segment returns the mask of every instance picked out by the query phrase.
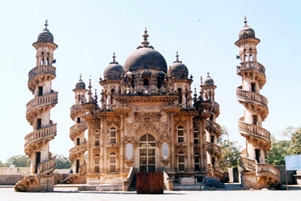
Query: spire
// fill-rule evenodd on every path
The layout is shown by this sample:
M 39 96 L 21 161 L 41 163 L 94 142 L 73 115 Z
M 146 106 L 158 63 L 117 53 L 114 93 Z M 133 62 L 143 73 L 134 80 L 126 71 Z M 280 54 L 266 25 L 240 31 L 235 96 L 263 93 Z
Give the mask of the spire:
M 141 43 L 143 45 L 138 46 L 137 49 L 141 48 L 146 47 L 154 49 L 152 46 L 149 46 L 149 42 L 148 39 L 149 35 L 147 33 L 147 28 L 145 28 L 144 33 L 143 35 L 142 35 L 144 39 Z
M 113 52 L 113 57 L 112 55 L 113 61 L 109 63 L 111 64 L 117 64 L 119 63 L 115 61 L 117 60 L 114 59 L 116 59 L 115 52 Z
M 209 73 L 208 71 L 207 74 L 207 78 L 210 78 Z
M 80 72 L 80 77 L 79 81 L 82 81 L 82 74 Z
M 88 102 L 92 102 L 92 94 L 91 87 L 92 89 L 91 81 L 91 77 L 89 80 L 89 84 L 88 89 L 89 87 L 88 94 Z
M 201 86 L 203 84 L 203 80 L 202 76 L 200 76 L 200 80 Z
M 176 53 L 176 61 L 173 62 L 176 63 L 181 63 L 183 62 L 179 61 L 179 55 L 177 50 Z
M 247 21 L 246 14 L 244 18 L 245 27 L 249 26 L 247 25 Z
M 48 31 L 47 26 L 48 28 L 48 20 L 46 18 L 45 22 L 44 26 L 45 26 L 44 30 L 47 31 Z

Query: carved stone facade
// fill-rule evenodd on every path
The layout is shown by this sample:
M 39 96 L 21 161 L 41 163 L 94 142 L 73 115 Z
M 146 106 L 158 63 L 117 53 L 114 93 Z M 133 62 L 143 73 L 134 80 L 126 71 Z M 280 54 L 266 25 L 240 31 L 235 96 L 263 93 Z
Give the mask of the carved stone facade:
M 184 177 L 189 177 L 201 181 L 205 176 L 222 177 L 223 173 L 217 162 L 221 159 L 221 149 L 216 143 L 221 134 L 220 127 L 215 121 L 219 114 L 219 106 L 214 99 L 216 86 L 209 75 L 201 82 L 200 95 L 196 95 L 196 88 L 193 94 L 191 87 L 193 77 L 188 75 L 188 69 L 179 59 L 179 54 L 176 55 L 176 61 L 168 68 L 164 57 L 149 44 L 147 31 L 145 31 L 142 44 L 128 57 L 123 67 L 116 62 L 114 53 L 113 60 L 105 69 L 103 75 L 99 82 L 102 88 L 99 101 L 96 90 L 92 95 L 91 79 L 87 88 L 81 77 L 74 90 L 75 96 L 75 103 L 71 108 L 71 117 L 75 124 L 70 130 L 70 138 L 74 141 L 75 147 L 70 150 L 70 159 L 73 163 L 74 173 L 79 175 L 85 174 L 87 178 L 87 184 L 107 184 L 113 181 L 128 182 L 134 172 L 148 172 L 165 171 L 174 183 Z M 83 154 L 87 155 L 85 160 Z

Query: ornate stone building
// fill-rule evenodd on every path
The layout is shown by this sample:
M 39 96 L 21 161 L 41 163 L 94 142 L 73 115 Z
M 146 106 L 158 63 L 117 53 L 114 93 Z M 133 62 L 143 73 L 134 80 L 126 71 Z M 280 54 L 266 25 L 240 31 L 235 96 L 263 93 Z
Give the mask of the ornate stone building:
M 237 88 L 236 92 L 238 101 L 244 106 L 244 116 L 239 119 L 238 125 L 240 134 L 246 139 L 246 147 L 241 154 L 241 167 L 243 168 L 242 177 L 243 188 L 252 188 L 277 187 L 280 183 L 280 173 L 275 167 L 265 162 L 265 157 L 267 152 L 271 146 L 269 131 L 262 127 L 262 123 L 268 115 L 268 100 L 260 94 L 260 90 L 262 89 L 266 82 L 265 67 L 257 61 L 257 44 L 261 41 L 255 37 L 255 31 L 247 25 L 247 21 L 245 17 L 245 25 L 239 33 L 239 39 L 234 43 L 239 49 L 239 57 L 241 60 L 240 66 L 237 67 L 237 74 L 242 77 L 242 85 Z
M 74 178 L 86 174 L 87 184 L 105 184 L 120 183 L 129 185 L 135 176 L 135 172 L 149 172 L 164 171 L 171 181 L 176 182 L 188 177 L 193 180 L 197 179 L 201 181 L 204 176 L 222 177 L 223 172 L 219 166 L 219 161 L 221 157 L 221 149 L 217 144 L 217 139 L 221 136 L 220 126 L 216 123 L 216 119 L 219 115 L 219 105 L 215 100 L 215 88 L 214 81 L 208 75 L 201 83 L 199 96 L 195 88 L 193 93 L 191 87 L 193 77 L 189 75 L 189 69 L 178 59 L 180 55 L 176 54 L 176 60 L 168 67 L 165 58 L 149 44 L 147 31 L 145 30 L 142 43 L 126 60 L 123 66 L 118 63 L 114 53 L 113 60 L 105 69 L 99 83 L 102 88 L 99 100 L 96 89 L 92 95 L 91 79 L 87 88 L 81 77 L 74 90 L 75 96 L 75 103 L 71 108 L 70 115 L 75 124 L 70 128 L 70 137 L 74 144 L 69 157 L 73 165 Z
M 28 87 L 34 97 L 27 103 L 26 118 L 34 130 L 25 136 L 25 140 L 24 151 L 31 161 L 30 170 L 30 176 L 25 177 L 15 185 L 15 191 L 53 191 L 54 185 L 54 177 L 53 172 L 55 168 L 55 158 L 49 150 L 49 143 L 56 135 L 56 125 L 50 118 L 50 110 L 57 104 L 58 98 L 58 93 L 52 89 L 52 81 L 56 76 L 56 69 L 53 65 L 54 51 L 58 46 L 53 42 L 54 38 L 47 28 L 48 25 L 46 20 L 45 28 L 38 36 L 37 41 L 33 45 L 37 51 L 36 56 L 36 66 L 28 73 Z

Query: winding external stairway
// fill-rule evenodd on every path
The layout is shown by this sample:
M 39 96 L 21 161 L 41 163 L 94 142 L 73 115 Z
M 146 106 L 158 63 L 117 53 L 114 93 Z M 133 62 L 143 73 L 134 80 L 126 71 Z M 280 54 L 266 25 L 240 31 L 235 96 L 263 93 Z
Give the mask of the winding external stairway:
M 262 123 L 268 115 L 268 100 L 260 94 L 260 90 L 262 89 L 266 82 L 265 67 L 257 61 L 257 51 L 256 47 L 260 40 L 256 38 L 254 30 L 247 25 L 247 22 L 245 18 L 245 25 L 239 34 L 239 40 L 235 42 L 235 45 L 239 47 L 239 57 L 241 60 L 240 66 L 237 66 L 237 74 L 242 77 L 242 85 L 237 88 L 236 93 L 237 99 L 244 107 L 244 116 L 239 119 L 238 124 L 239 133 L 246 139 L 246 147 L 241 156 L 240 164 L 243 169 L 242 176 L 242 184 L 245 189 L 253 188 L 257 189 L 269 187 L 278 187 L 280 184 L 280 173 L 275 167 L 265 162 L 265 156 L 271 147 L 270 136 L 270 132 L 262 127 Z
M 52 81 L 56 76 L 56 68 L 52 65 L 54 62 L 53 53 L 57 46 L 53 41 L 53 36 L 47 28 L 48 25 L 46 20 L 45 28 L 38 36 L 38 40 L 33 45 L 37 51 L 36 58 L 36 67 L 31 70 L 28 75 L 28 87 L 34 96 L 34 98 L 28 102 L 27 106 L 26 115 L 27 120 L 33 128 L 33 131 L 26 135 L 25 138 L 24 151 L 31 161 L 30 172 L 30 176 L 26 176 L 15 185 L 15 191 L 24 192 L 28 191 L 32 192 L 37 191 L 53 191 L 54 185 L 54 172 L 56 165 L 56 159 L 50 151 L 49 153 L 49 142 L 55 138 L 57 131 L 57 124 L 50 119 L 50 110 L 58 103 L 58 92 L 51 89 Z

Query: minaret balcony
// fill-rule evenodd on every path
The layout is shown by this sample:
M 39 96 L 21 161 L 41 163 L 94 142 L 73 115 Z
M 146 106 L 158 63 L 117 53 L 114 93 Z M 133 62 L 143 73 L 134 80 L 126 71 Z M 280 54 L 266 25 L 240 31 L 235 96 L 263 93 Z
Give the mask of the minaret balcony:
M 217 138 L 219 138 L 221 134 L 221 127 L 218 123 L 208 120 L 206 120 L 206 129 L 208 129 L 208 131 L 213 133 L 215 134 Z
M 211 155 L 219 155 L 217 156 L 221 157 L 221 151 L 222 151 L 221 147 L 216 144 L 212 143 L 207 141 L 206 144 L 206 149 L 210 154 Z
M 41 162 L 38 167 L 38 173 L 43 174 L 41 175 L 46 175 L 51 173 L 55 170 L 56 166 L 56 157 L 53 158 L 48 161 Z
M 35 149 L 38 145 L 39 142 L 44 142 L 51 140 L 55 137 L 57 130 L 57 125 L 55 124 L 48 127 L 36 130 L 35 130 L 27 135 L 25 137 L 25 146 L 24 144 L 25 151 L 26 153 L 30 153 L 27 151 Z
M 242 135 L 246 137 L 246 136 L 264 140 L 266 142 L 270 143 L 270 132 L 262 127 L 251 124 L 246 123 L 241 121 L 240 120 L 238 124 L 239 130 L 239 131 L 241 134 Z
M 242 73 L 242 71 L 251 70 L 255 70 L 261 73 L 265 76 L 265 67 L 261 64 L 256 61 L 245 61 L 247 62 L 243 62 L 239 63 L 241 64 L 237 69 L 237 74 Z
M 240 166 L 244 169 L 248 171 L 252 171 L 251 172 L 256 170 L 256 161 L 254 159 L 250 159 L 246 157 L 240 156 Z
M 40 80 L 45 81 L 53 79 L 56 77 L 56 68 L 52 66 L 45 65 L 41 65 L 32 69 L 28 74 L 28 88 L 32 91 L 33 91 L 35 87 L 40 81 Z
M 84 144 L 77 145 L 69 150 L 69 157 L 70 161 L 74 161 L 77 156 L 81 154 L 85 154 L 84 153 L 87 149 L 87 143 L 82 143 Z
M 268 107 L 268 100 L 263 96 L 256 92 L 246 91 L 241 89 L 241 87 L 239 87 L 238 89 L 237 87 L 236 93 L 238 101 L 242 103 L 247 102 L 252 102 L 263 107 L 267 109 Z
M 57 104 L 58 100 L 58 92 L 53 93 L 47 94 L 41 96 L 37 96 L 29 102 L 27 104 L 27 109 L 26 116 L 28 120 L 32 117 L 32 111 L 33 113 L 35 109 L 42 108 L 46 106 L 50 106 L 53 107 Z
M 70 128 L 70 136 L 71 140 L 74 140 L 75 137 L 85 131 L 87 128 L 86 122 L 81 122 L 79 123 L 78 123 L 74 125 Z

